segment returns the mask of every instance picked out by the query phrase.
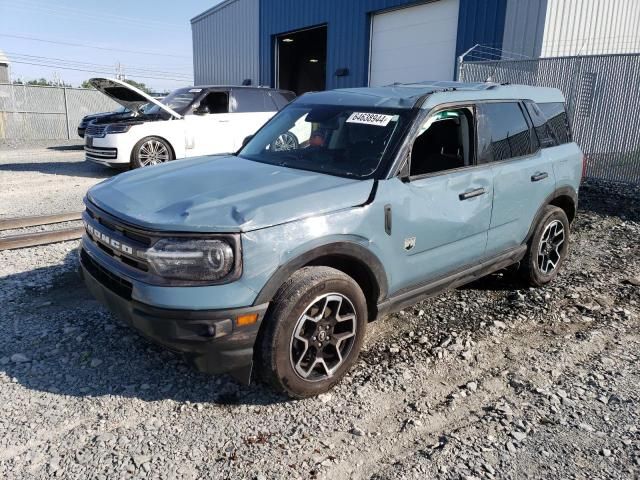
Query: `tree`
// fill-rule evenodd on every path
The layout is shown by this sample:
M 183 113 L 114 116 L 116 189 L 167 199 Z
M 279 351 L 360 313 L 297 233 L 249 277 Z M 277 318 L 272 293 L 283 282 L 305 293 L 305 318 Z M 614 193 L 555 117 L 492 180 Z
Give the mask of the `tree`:
M 46 78 L 40 77 L 42 78 L 25 81 L 21 79 L 17 79 L 12 82 L 15 84 L 19 84 L 39 86 L 52 86 L 71 87 L 71 85 L 61 80 L 56 81 L 50 80 L 44 79 Z
M 150 88 L 146 86 L 146 84 L 129 79 L 128 79 L 123 80 L 123 81 L 148 94 L 151 94 L 152 92 Z M 80 87 L 82 88 L 86 88 L 90 89 L 94 87 L 88 82 L 90 81 L 86 80 L 81 83 Z

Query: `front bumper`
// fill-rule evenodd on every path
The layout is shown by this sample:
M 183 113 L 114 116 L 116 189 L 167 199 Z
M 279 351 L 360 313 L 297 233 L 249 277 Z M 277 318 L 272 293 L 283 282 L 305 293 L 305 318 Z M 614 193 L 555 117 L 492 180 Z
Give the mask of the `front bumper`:
M 95 136 L 87 135 L 85 131 L 85 145 L 84 147 L 86 160 L 108 166 L 116 166 L 124 164 L 128 165 L 130 162 L 130 153 L 131 149 L 129 145 L 129 139 L 122 134 L 99 136 Z
M 80 261 L 80 272 L 88 289 L 100 303 L 104 305 L 117 317 L 140 332 L 145 337 L 153 342 L 182 355 L 199 370 L 210 374 L 231 373 L 242 381 L 249 382 L 253 357 L 253 349 L 261 322 L 269 304 L 224 310 L 176 310 L 153 307 L 130 298 L 129 282 L 113 274 L 103 267 L 85 252 L 81 250 Z M 251 325 L 240 327 L 236 325 L 236 317 L 252 313 L 258 314 L 257 322 Z

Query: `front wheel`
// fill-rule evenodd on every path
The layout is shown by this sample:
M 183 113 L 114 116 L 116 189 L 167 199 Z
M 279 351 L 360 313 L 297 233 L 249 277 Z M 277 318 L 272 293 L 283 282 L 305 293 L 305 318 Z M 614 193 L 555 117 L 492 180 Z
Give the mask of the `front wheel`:
M 131 164 L 132 168 L 139 168 L 164 163 L 173 160 L 173 153 L 171 147 L 165 140 L 158 137 L 146 137 L 141 140 L 133 147 Z
M 283 391 L 293 398 L 305 398 L 326 392 L 339 382 L 357 359 L 364 338 L 367 315 L 366 301 L 363 292 L 352 278 L 335 269 L 326 267 L 305 267 L 295 273 L 280 289 L 275 297 L 260 339 L 257 362 L 261 370 L 261 377 L 277 389 Z
M 569 222 L 565 213 L 562 209 L 550 205 L 545 207 L 543 214 L 537 225 L 529 245 L 527 253 L 521 264 L 521 272 L 525 281 L 535 287 L 541 287 L 552 281 L 556 276 L 568 253 L 570 228 Z

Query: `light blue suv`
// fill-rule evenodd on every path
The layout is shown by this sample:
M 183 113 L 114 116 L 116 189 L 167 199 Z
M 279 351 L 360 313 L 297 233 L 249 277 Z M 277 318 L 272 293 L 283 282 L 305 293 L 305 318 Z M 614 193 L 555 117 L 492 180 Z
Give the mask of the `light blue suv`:
M 558 90 L 511 85 L 440 83 L 349 89 L 307 94 L 288 105 L 251 138 L 236 155 L 193 159 L 121 174 L 92 188 L 86 196 L 85 233 L 80 250 L 81 268 L 87 286 L 102 303 L 148 338 L 190 359 L 199 369 L 212 373 L 230 372 L 244 380 L 259 377 L 298 399 L 329 390 L 356 361 L 368 322 L 448 288 L 453 288 L 518 262 L 525 279 L 535 287 L 552 281 L 568 253 L 570 225 L 576 212 L 583 157 L 570 132 L 562 94 Z

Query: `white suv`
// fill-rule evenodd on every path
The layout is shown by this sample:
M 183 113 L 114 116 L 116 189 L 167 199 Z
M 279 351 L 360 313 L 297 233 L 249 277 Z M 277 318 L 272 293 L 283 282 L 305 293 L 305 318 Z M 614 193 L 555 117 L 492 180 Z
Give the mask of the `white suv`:
M 114 167 L 131 167 L 135 168 L 167 162 L 174 159 L 234 152 L 240 148 L 244 139 L 253 134 L 279 110 L 296 96 L 291 92 L 260 87 L 218 86 L 203 86 L 178 89 L 159 101 L 125 82 L 113 79 L 94 78 L 89 81 L 95 88 L 130 110 L 141 113 L 134 117 L 115 121 L 97 119 L 88 125 L 85 134 L 85 152 L 87 160 Z

